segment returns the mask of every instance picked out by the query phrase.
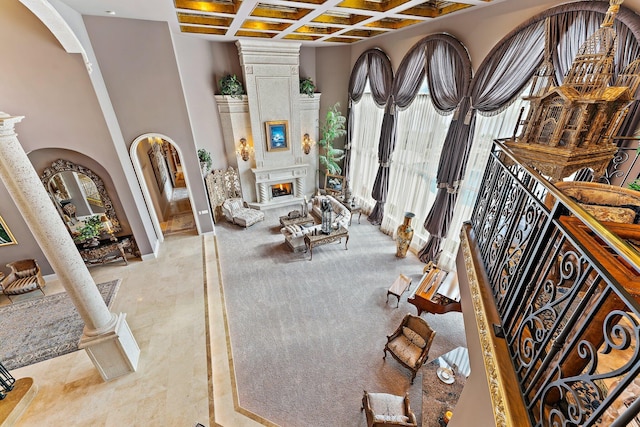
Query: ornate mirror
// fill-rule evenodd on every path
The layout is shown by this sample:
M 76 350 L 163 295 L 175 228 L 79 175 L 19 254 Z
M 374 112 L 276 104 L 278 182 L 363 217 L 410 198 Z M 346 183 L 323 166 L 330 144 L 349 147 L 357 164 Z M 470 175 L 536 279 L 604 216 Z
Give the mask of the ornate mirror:
M 105 216 L 110 222 L 111 232 L 115 233 L 121 230 L 121 226 L 114 209 L 113 204 L 108 194 L 101 178 L 90 169 L 66 160 L 58 159 L 50 167 L 45 169 L 41 177 L 41 181 L 49 193 L 58 211 L 72 234 L 78 223 L 95 215 Z

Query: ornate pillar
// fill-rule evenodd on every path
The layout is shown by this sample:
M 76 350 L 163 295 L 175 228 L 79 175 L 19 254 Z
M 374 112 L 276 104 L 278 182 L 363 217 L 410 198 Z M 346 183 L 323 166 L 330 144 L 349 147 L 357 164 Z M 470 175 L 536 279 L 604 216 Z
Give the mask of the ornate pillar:
M 24 117 L 12 117 L 0 111 L 0 176 L 13 200 L 33 233 L 34 237 L 38 243 L 78 311 L 85 324 L 79 347 L 85 349 L 105 381 L 130 373 L 136 369 L 140 351 L 134 338 L 125 320 L 126 314 L 122 313 L 117 315 L 110 312 L 100 294 L 93 279 L 78 252 L 74 243 L 32 165 L 17 138 L 14 127 Z

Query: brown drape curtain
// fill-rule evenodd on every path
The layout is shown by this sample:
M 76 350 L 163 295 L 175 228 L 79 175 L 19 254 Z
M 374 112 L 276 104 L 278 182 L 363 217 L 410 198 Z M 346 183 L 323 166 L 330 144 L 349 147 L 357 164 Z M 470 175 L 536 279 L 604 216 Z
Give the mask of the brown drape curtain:
M 348 185 L 350 173 L 350 158 L 353 127 L 353 115 L 352 106 L 353 102 L 358 102 L 362 97 L 368 79 L 374 101 L 380 108 L 385 108 L 390 94 L 393 80 L 393 73 L 390 61 L 387 55 L 381 50 L 377 48 L 373 48 L 362 53 L 354 65 L 351 74 L 349 84 L 349 103 L 347 115 L 347 136 L 345 148 L 344 175 Z
M 443 150 L 449 151 L 451 146 L 456 147 L 457 152 L 441 156 L 438 174 L 438 193 L 432 209 L 427 216 L 424 226 L 430 233 L 429 239 L 418 255 L 423 262 L 437 260 L 441 239 L 447 235 L 457 196 L 458 186 L 464 175 L 468 153 L 473 137 L 476 110 L 486 114 L 495 114 L 507 107 L 519 94 L 528 82 L 543 58 L 544 50 L 544 19 L 551 18 L 553 45 L 559 47 L 553 51 L 553 60 L 562 76 L 570 66 L 575 52 L 569 53 L 564 50 L 577 51 L 581 40 L 586 38 L 596 22 L 601 22 L 609 3 L 584 1 L 559 6 L 534 17 L 518 27 L 502 39 L 485 58 L 472 81 L 469 93 L 459 107 L 459 113 L 465 118 L 452 121 Z M 637 41 L 640 28 L 640 17 L 622 6 L 615 25 L 619 36 L 619 42 L 616 59 L 619 69 L 623 68 L 637 56 Z M 627 118 L 628 123 L 638 122 L 638 116 Z M 626 124 L 625 129 L 631 131 L 636 128 Z
M 432 101 L 438 110 L 445 112 L 454 110 L 462 98 L 462 94 L 467 90 L 471 75 L 471 65 L 467 51 L 458 40 L 448 34 L 434 34 L 426 37 L 414 45 L 401 62 L 394 80 L 390 101 L 385 112 L 378 151 L 380 166 L 373 186 L 372 197 L 376 200 L 376 204 L 369 217 L 370 222 L 377 224 L 382 223 L 389 182 L 389 167 L 396 140 L 396 114 L 398 110 L 407 108 L 415 98 L 426 75 L 427 76 Z

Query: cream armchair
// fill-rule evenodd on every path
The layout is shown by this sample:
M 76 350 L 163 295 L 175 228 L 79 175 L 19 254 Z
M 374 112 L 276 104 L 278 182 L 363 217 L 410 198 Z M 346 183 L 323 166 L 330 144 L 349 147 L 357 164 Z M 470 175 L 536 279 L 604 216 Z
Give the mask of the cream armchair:
M 365 412 L 368 427 L 397 426 L 417 426 L 416 418 L 414 414 L 411 410 L 408 395 L 400 396 L 384 393 L 368 393 L 366 390 L 362 399 L 362 408 Z
M 26 259 L 5 264 L 11 269 L 11 273 L 0 281 L 0 291 L 8 297 L 12 303 L 11 295 L 17 295 L 39 290 L 45 295 L 44 290 L 45 282 L 41 274 L 40 269 L 36 261 L 32 259 Z
M 384 349 L 384 360 L 388 350 L 394 358 L 412 372 L 411 383 L 412 385 L 418 371 L 427 359 L 430 347 L 436 334 L 430 327 L 425 320 L 417 316 L 407 314 L 400 325 L 393 334 L 387 337 L 387 343 Z

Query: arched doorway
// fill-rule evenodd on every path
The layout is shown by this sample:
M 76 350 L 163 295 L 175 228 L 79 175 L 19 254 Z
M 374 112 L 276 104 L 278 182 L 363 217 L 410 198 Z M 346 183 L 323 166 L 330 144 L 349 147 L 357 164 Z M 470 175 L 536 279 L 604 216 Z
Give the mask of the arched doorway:
M 167 136 L 156 133 L 149 133 L 140 136 L 134 140 L 130 148 L 130 156 L 147 205 L 151 213 L 153 225 L 159 240 L 163 240 L 165 236 L 177 233 L 197 233 L 197 229 L 190 192 L 187 183 L 186 171 L 183 166 L 180 148 Z

